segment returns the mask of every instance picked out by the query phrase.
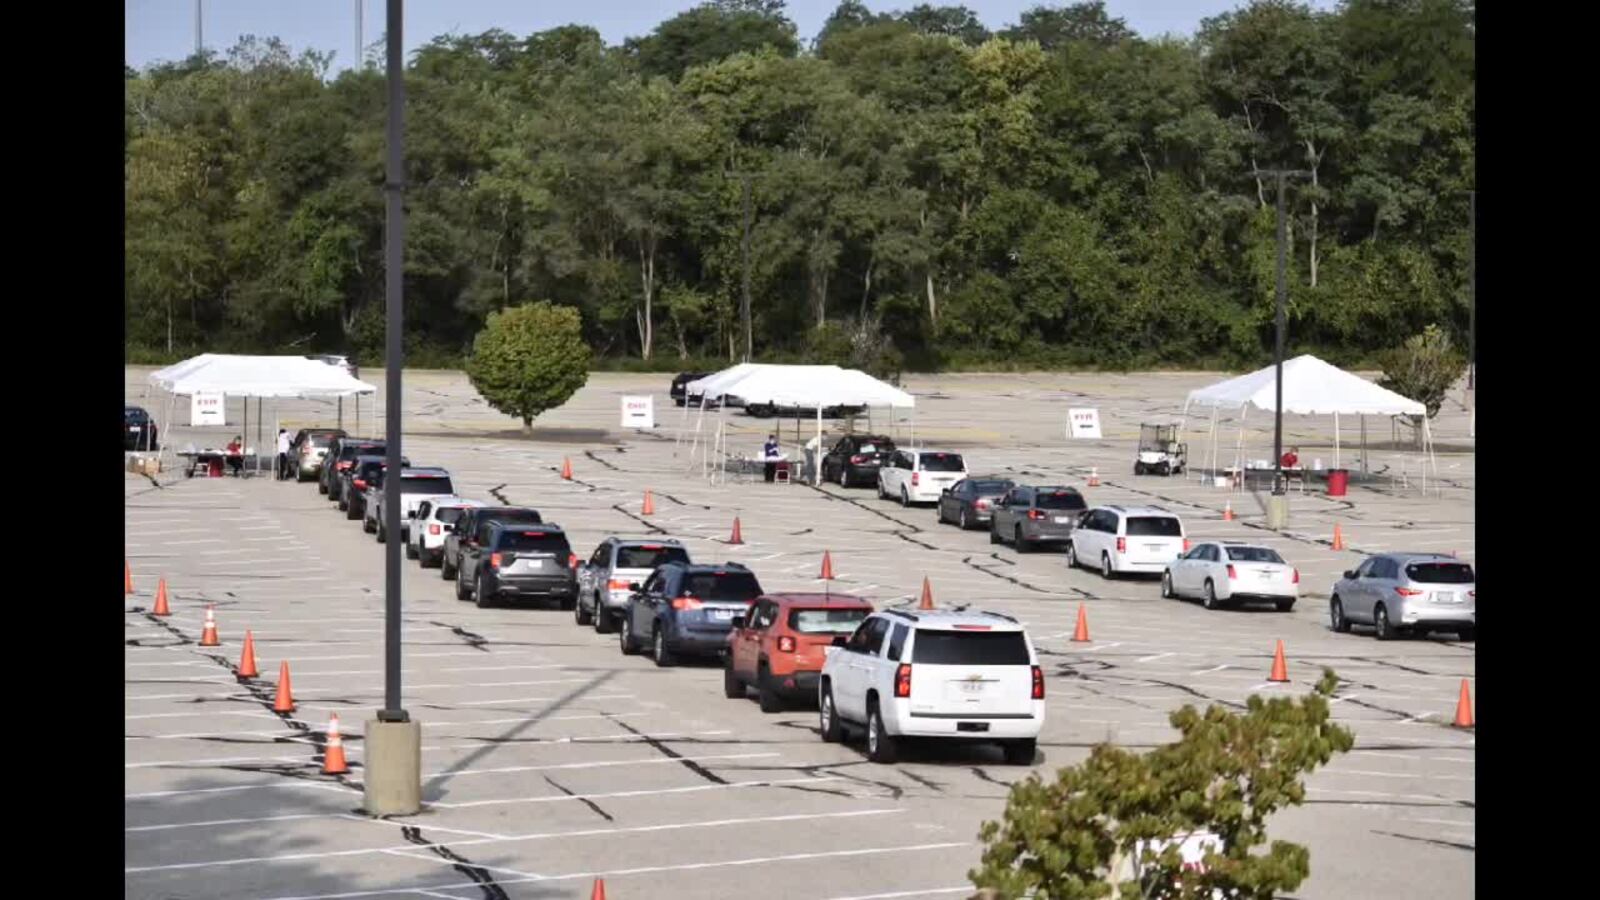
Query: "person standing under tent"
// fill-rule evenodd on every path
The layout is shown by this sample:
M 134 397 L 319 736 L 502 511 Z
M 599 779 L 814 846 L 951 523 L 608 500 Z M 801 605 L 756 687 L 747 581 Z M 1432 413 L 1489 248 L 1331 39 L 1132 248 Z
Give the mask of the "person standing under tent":
M 780 446 L 775 436 L 770 433 L 763 447 L 764 480 L 769 483 L 774 482 L 777 468 L 777 458 L 780 454 Z
M 289 477 L 291 441 L 291 437 L 287 429 L 280 429 L 277 436 L 277 480 L 284 480 Z

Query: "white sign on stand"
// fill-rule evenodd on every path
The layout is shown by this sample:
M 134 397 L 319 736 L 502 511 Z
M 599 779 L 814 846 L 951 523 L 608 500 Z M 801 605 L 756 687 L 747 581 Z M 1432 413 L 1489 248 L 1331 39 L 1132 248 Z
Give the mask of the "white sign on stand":
M 1069 409 L 1068 437 L 1075 439 L 1079 438 L 1102 439 L 1100 423 L 1097 409 Z
M 194 393 L 191 398 L 191 426 L 220 425 L 225 425 L 225 395 L 221 393 Z
M 653 396 L 623 396 L 622 401 L 622 428 L 651 429 L 655 427 L 653 412 Z

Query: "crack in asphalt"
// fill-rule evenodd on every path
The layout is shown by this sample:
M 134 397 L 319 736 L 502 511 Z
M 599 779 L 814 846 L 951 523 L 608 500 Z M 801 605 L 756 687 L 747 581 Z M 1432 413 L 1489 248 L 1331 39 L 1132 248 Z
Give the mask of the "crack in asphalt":
M 574 792 L 557 782 L 546 774 L 544 780 L 566 796 L 573 797 L 608 822 L 615 821 L 614 817 L 607 812 L 591 799 L 587 797 L 580 797 Z
M 640 523 L 654 533 L 666 535 L 670 533 L 666 530 L 658 526 L 644 518 L 640 515 L 636 514 L 625 508 L 623 504 L 619 503 L 612 505 L 612 509 Z
M 491 873 L 443 845 L 426 839 L 418 826 L 401 826 L 401 832 L 404 839 L 413 844 L 425 847 L 438 856 L 453 863 L 453 867 L 479 885 L 486 900 L 509 900 L 509 895 L 498 884 Z
M 429 624 L 448 629 L 453 634 L 461 638 L 469 647 L 489 653 L 488 639 L 475 633 L 468 631 L 462 626 L 453 626 L 443 622 L 430 620 Z
M 1015 576 L 1007 575 L 981 565 L 973 561 L 973 557 L 969 556 L 961 559 L 962 563 L 975 570 L 999 579 L 1035 592 L 1059 596 L 1061 592 L 1038 587 Z
M 594 451 L 587 450 L 583 452 L 586 457 L 600 464 L 613 471 L 621 471 L 617 466 L 596 456 Z M 618 452 L 622 452 L 619 447 Z
M 1475 845 L 1466 843 L 1434 838 L 1371 829 L 1369 833 L 1440 846 L 1448 848 L 1457 849 L 1475 853 Z
M 686 759 L 682 755 L 668 747 L 659 739 L 633 728 L 630 724 L 620 719 L 612 718 L 612 722 L 632 734 L 639 737 L 645 744 L 668 758 L 676 760 L 696 775 L 714 784 L 727 785 L 727 781 L 693 760 Z
M 503 505 L 508 506 L 514 505 L 506 496 L 503 492 L 503 488 L 507 487 L 507 483 L 502 483 L 488 489 L 487 493 L 492 496 Z

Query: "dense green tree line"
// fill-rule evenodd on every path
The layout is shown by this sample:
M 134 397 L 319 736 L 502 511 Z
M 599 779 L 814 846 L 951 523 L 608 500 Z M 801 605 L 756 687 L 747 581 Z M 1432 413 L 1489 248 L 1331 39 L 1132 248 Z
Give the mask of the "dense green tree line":
M 597 357 L 657 361 L 739 357 L 745 350 L 740 306 L 748 283 L 754 356 L 830 358 L 880 332 L 910 365 L 1253 363 L 1270 348 L 1275 263 L 1272 168 L 1308 172 L 1291 184 L 1290 325 L 1293 345 L 1351 361 L 1396 344 L 1433 322 L 1458 335 L 1465 325 L 1469 190 L 1474 186 L 1474 7 L 1471 0 L 1347 0 L 1334 13 L 1268 0 L 1207 20 L 1193 39 L 1141 39 L 1096 3 L 1035 9 L 994 35 L 966 8 L 921 6 L 887 15 L 844 0 L 814 40 L 802 41 L 778 0 L 713 0 L 616 47 L 577 25 L 520 38 L 503 32 L 433 40 L 408 64 L 408 345 L 414 362 L 446 361 L 465 352 L 491 311 L 539 299 L 576 307 Z M 382 349 L 384 85 L 379 68 L 330 75 L 329 59 L 248 38 L 227 54 L 126 73 L 126 317 L 130 352 L 345 350 L 375 361 Z

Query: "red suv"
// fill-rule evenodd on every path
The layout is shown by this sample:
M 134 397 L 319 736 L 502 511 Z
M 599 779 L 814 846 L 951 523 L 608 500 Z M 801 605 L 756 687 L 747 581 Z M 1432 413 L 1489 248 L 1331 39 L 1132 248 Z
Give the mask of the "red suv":
M 735 617 L 726 656 L 725 695 L 731 699 L 744 699 L 748 685 L 757 688 L 762 712 L 782 711 L 785 701 L 804 697 L 815 702 L 826 649 L 836 638 L 849 636 L 874 609 L 869 602 L 850 595 L 813 593 L 764 594 L 755 600 L 746 615 Z

